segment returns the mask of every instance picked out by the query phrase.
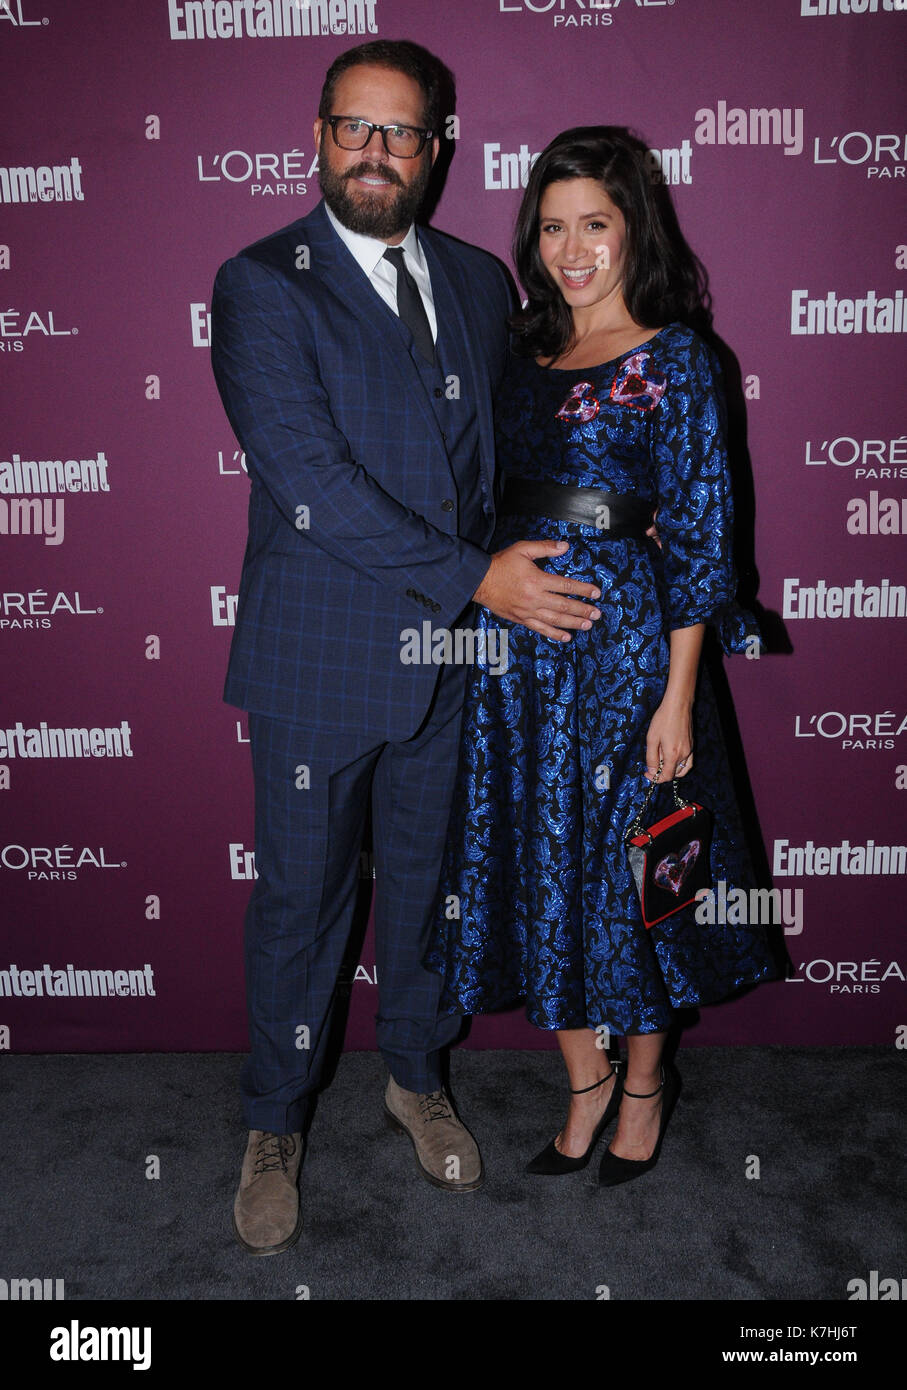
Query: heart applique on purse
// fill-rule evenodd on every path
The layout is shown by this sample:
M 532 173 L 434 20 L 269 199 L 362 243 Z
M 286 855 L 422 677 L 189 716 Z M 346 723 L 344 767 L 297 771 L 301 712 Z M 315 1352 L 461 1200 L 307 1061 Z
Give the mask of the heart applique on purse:
M 676 779 L 672 782 L 675 810 L 647 828 L 641 823 L 650 800 L 658 785 L 657 777 L 650 785 L 644 803 L 625 836 L 629 863 L 639 892 L 643 920 L 646 928 L 650 928 L 692 903 L 701 892 L 711 886 L 710 853 L 713 821 L 712 812 L 697 803 L 686 803 L 678 793 Z
M 654 878 L 657 885 L 675 894 L 679 895 L 686 880 L 694 869 L 701 852 L 701 841 L 697 839 L 690 842 L 678 853 L 670 853 L 659 861 L 654 868 Z

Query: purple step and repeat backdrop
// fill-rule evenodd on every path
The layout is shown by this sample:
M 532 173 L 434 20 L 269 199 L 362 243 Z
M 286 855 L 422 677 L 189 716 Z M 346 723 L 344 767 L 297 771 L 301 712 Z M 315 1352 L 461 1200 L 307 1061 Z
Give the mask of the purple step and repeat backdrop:
M 759 600 L 785 627 L 791 650 L 725 663 L 795 975 L 704 1013 L 689 1043 L 893 1044 L 903 1019 L 907 769 L 905 329 L 907 144 L 902 68 L 907 22 L 903 0 L 206 0 L 0 0 L 0 55 L 6 111 L 0 134 L 0 663 L 0 1049 L 43 1051 L 244 1049 L 247 1045 L 241 951 L 243 913 L 254 873 L 251 776 L 245 717 L 220 701 L 245 534 L 247 476 L 210 375 L 208 305 L 216 266 L 239 248 L 310 211 L 320 196 L 311 129 L 324 70 L 341 50 L 372 37 L 411 37 L 438 52 L 458 78 L 457 113 L 442 132 L 455 148 L 434 224 L 507 258 L 511 228 L 532 156 L 568 124 L 629 123 L 644 137 L 674 196 L 684 231 L 711 273 L 716 330 L 738 360 L 753 484 Z M 375 969 L 370 925 L 351 989 L 347 1047 L 374 1047 Z M 518 1011 L 474 1022 L 469 1046 L 552 1046 Z

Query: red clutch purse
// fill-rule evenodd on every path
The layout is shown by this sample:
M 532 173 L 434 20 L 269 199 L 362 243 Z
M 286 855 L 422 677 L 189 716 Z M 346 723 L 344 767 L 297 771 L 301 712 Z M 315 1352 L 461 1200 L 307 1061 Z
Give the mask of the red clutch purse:
M 712 813 L 700 804 L 684 801 L 678 792 L 676 778 L 672 783 L 675 807 L 671 813 L 648 827 L 641 825 L 649 802 L 658 785 L 657 778 L 651 784 L 642 807 L 625 835 L 629 864 L 639 891 L 643 921 L 647 930 L 691 904 L 703 890 L 711 887 L 710 853 L 713 821 Z

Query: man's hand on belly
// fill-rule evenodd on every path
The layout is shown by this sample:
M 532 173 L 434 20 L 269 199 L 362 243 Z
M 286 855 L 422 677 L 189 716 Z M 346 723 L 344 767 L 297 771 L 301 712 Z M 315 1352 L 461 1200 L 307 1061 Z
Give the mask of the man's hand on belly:
M 492 556 L 491 564 L 474 596 L 475 601 L 506 620 L 523 625 L 547 637 L 569 642 L 572 630 L 588 630 L 601 615 L 599 610 L 569 595 L 579 595 L 587 599 L 599 599 L 601 591 L 593 584 L 559 575 L 552 575 L 539 568 L 535 561 L 540 558 L 563 555 L 569 542 L 548 540 L 534 541 L 518 541 Z

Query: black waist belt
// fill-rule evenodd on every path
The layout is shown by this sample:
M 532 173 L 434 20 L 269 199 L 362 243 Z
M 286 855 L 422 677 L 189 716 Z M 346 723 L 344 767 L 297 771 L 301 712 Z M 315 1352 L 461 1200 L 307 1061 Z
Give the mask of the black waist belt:
M 533 514 L 597 527 L 605 535 L 616 538 L 643 537 L 652 524 L 655 502 L 632 495 L 619 494 L 595 488 L 537 481 L 518 477 L 507 477 L 505 481 L 501 510 L 503 514 Z

